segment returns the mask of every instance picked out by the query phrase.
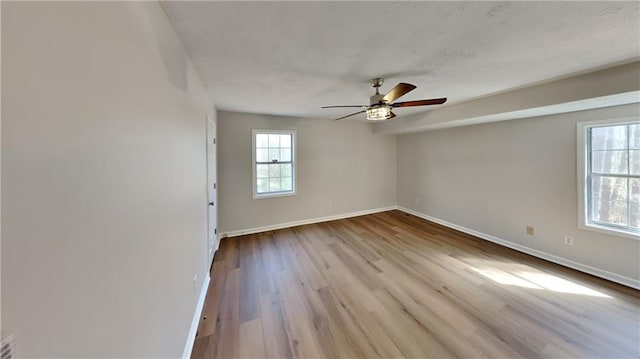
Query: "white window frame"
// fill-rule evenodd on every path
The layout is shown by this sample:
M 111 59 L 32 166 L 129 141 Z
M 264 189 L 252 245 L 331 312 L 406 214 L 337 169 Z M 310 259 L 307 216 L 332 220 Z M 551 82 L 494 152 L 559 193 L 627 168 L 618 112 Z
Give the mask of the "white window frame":
M 252 129 L 252 187 L 253 199 L 260 199 L 293 196 L 297 194 L 297 176 L 296 167 L 297 159 L 296 152 L 297 146 L 296 135 L 296 131 L 290 130 L 272 130 Z M 288 191 L 264 193 L 257 193 L 257 175 L 256 170 L 257 166 L 256 157 L 256 134 L 268 134 L 291 135 L 291 150 L 292 178 L 292 190 Z
M 586 230 L 622 237 L 638 240 L 640 240 L 640 233 L 617 227 L 613 225 L 609 226 L 590 222 L 589 209 L 589 188 L 588 184 L 590 163 L 590 147 L 588 143 L 589 139 L 588 133 L 590 128 L 611 126 L 629 124 L 638 122 L 638 117 L 623 117 L 625 118 L 608 119 L 583 122 L 577 122 L 577 172 L 578 204 L 578 220 L 579 228 Z

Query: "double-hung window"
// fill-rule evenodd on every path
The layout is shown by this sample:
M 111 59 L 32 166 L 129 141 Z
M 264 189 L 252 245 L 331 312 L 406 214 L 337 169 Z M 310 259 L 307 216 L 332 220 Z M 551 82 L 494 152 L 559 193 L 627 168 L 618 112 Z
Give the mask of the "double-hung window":
M 580 223 L 584 228 L 598 230 L 613 234 L 635 237 L 640 235 L 640 122 L 636 119 L 631 122 L 618 122 L 604 121 L 578 124 L 579 164 L 578 162 L 581 214 Z
M 279 130 L 252 130 L 253 170 L 253 182 L 253 199 L 291 195 L 296 194 L 295 167 L 295 157 L 296 135 L 295 131 Z

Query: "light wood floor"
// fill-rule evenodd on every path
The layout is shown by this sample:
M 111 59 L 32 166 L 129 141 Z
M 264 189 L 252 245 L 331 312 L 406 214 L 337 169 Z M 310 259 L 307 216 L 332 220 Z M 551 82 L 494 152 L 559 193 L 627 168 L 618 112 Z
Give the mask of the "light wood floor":
M 238 237 L 224 239 L 214 261 L 211 282 L 193 352 L 192 358 L 262 357 L 349 358 L 399 357 L 416 358 L 552 357 L 613 358 L 640 357 L 640 295 L 638 291 L 540 260 L 397 211 L 377 214 Z

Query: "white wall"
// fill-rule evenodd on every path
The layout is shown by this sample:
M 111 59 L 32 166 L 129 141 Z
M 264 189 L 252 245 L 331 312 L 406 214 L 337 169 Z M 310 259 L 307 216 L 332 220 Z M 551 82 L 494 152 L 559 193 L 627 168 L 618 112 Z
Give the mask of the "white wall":
M 350 121 L 335 122 L 330 120 L 308 119 L 225 112 L 218 112 L 218 152 L 220 219 L 219 227 L 222 233 L 368 210 L 396 205 L 396 141 L 395 136 L 373 134 L 370 124 Z M 284 129 L 297 131 L 297 196 L 252 200 L 251 129 Z
M 215 111 L 208 101 L 207 94 L 158 3 L 123 2 L 15 3 L 2 2 L 2 332 L 15 334 L 18 357 L 178 357 L 182 354 L 207 268 L 207 213 L 205 147 L 205 114 Z M 199 278 L 193 289 L 194 274 Z
M 616 107 L 557 115 L 462 127 L 398 136 L 398 204 L 402 207 L 523 246 L 544 252 L 637 281 L 640 277 L 640 241 L 578 229 L 576 159 L 576 122 L 623 116 L 639 116 L 640 110 L 637 104 Z M 564 235 L 574 236 L 575 244 L 571 247 L 563 244 Z M 535 227 L 535 236 L 526 235 L 525 228 L 528 224 Z

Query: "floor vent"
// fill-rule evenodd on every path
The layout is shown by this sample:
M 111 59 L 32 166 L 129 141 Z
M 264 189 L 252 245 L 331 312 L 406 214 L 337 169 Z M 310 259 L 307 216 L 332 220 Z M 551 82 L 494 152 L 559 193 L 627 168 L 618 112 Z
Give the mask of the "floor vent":
M 3 338 L 1 343 L 0 350 L 0 359 L 14 359 L 15 357 L 15 350 L 13 336 L 10 335 L 4 338 Z

